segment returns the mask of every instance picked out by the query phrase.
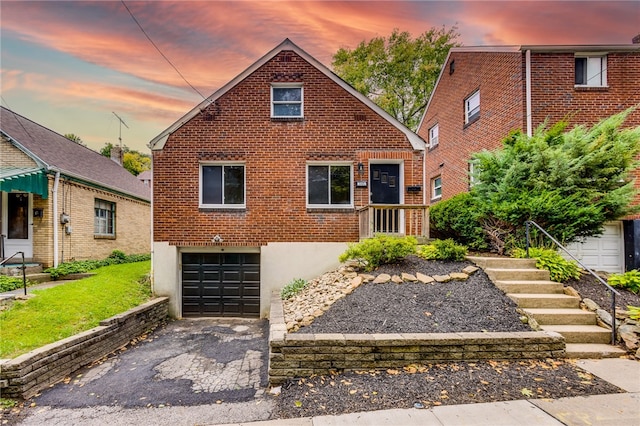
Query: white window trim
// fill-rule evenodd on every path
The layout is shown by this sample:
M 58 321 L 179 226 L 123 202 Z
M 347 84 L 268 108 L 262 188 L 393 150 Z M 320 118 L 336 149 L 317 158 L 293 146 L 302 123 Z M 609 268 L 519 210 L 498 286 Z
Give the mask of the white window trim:
M 439 144 L 439 124 L 437 123 L 430 128 L 429 129 L 429 148 L 433 148 Z M 433 135 L 434 129 L 436 134 L 435 137 Z
M 609 86 L 608 85 L 607 77 L 608 59 L 607 54 L 597 53 L 582 53 L 578 54 L 575 54 L 575 59 L 578 59 L 583 58 L 587 60 L 587 71 L 588 69 L 589 59 L 600 58 L 600 71 L 598 74 L 600 75 L 599 84 L 589 84 L 588 80 L 586 84 L 575 84 L 576 88 L 595 87 L 605 88 Z M 575 83 L 575 77 L 573 82 Z M 575 60 L 574 61 L 574 67 L 575 65 Z
M 305 166 L 305 201 L 307 209 L 354 209 L 354 168 L 352 162 L 336 161 L 308 161 Z M 350 200 L 349 204 L 309 204 L 309 166 L 349 166 L 350 172 Z
M 270 110 L 271 118 L 288 119 L 297 119 L 304 118 L 304 88 L 302 83 L 272 83 L 270 90 Z M 290 115 L 281 116 L 275 115 L 274 109 L 274 105 L 278 103 L 285 104 L 291 104 L 297 102 L 288 101 L 284 102 L 274 101 L 273 92 L 273 88 L 300 88 L 300 92 L 301 98 L 300 103 L 300 116 L 288 116 Z
M 478 110 L 477 114 L 479 115 L 480 111 L 480 90 L 476 90 L 471 94 L 467 97 L 466 97 L 464 101 L 465 115 L 465 124 L 471 123 L 469 122 L 473 120 L 473 115 L 470 115 L 471 110 L 470 109 L 469 101 L 470 101 L 477 96 Z
M 94 198 L 94 236 L 103 237 L 115 237 L 116 233 L 116 203 L 112 201 L 106 200 L 99 198 Z M 96 208 L 95 206 L 97 202 L 102 203 L 108 204 L 111 208 L 110 210 L 100 208 L 100 210 L 107 211 L 111 216 L 110 218 L 106 218 L 106 223 L 108 229 L 109 221 L 110 219 L 111 221 L 112 232 L 110 233 L 96 232 L 96 217 L 95 213 Z M 98 219 L 102 222 L 102 218 Z
M 432 195 L 431 199 L 434 200 L 441 199 L 442 197 L 442 176 L 438 175 L 431 180 L 431 191 L 432 191 L 431 195 Z M 436 192 L 436 180 L 438 179 L 440 180 L 440 184 L 438 188 L 440 189 L 440 194 L 435 196 Z
M 213 162 L 201 162 L 199 165 L 199 179 L 198 183 L 199 189 L 199 208 L 207 208 L 230 209 L 246 209 L 246 166 L 245 162 L 229 161 L 230 162 L 220 161 L 215 161 Z M 244 166 L 243 197 L 244 203 L 240 204 L 203 204 L 203 168 L 206 166 Z M 223 191 L 223 198 L 224 196 L 224 181 L 222 185 Z M 224 171 L 222 174 L 224 180 Z

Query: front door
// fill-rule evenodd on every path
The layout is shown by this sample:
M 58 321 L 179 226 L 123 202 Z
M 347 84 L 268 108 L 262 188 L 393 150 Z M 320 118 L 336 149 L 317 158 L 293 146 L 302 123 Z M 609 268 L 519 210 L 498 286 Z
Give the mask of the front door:
M 27 193 L 10 192 L 8 193 L 2 193 L 2 233 L 5 237 L 4 252 L 5 257 L 8 257 L 19 251 L 23 252 L 26 258 L 33 258 L 32 237 L 32 230 L 30 210 L 31 195 Z
M 400 164 L 370 164 L 370 170 L 371 204 L 381 204 L 385 205 L 394 204 L 400 204 Z M 374 210 L 374 232 L 379 233 L 397 233 L 399 229 L 400 214 L 398 209 L 382 208 Z

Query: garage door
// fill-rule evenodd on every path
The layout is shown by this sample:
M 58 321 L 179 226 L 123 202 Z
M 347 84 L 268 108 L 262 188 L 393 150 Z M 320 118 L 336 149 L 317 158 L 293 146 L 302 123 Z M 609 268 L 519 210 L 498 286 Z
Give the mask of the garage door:
M 259 317 L 260 309 L 260 254 L 256 253 L 182 253 L 182 313 L 183 317 L 210 316 Z
M 567 247 L 572 254 L 587 266 L 592 269 L 598 271 L 603 271 L 615 273 L 623 272 L 624 252 L 622 226 L 621 222 L 605 224 L 604 232 L 601 236 L 587 238 L 583 243 L 574 243 Z

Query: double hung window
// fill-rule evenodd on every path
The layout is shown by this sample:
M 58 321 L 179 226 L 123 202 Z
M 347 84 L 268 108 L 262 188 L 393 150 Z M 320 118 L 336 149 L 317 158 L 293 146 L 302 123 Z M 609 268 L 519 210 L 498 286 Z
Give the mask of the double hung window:
M 440 199 L 442 196 L 442 180 L 441 176 L 438 176 L 433 179 L 432 180 L 432 199 Z
M 95 199 L 94 204 L 94 235 L 98 236 L 107 237 L 115 236 L 115 203 L 110 202 L 98 199 Z
M 607 86 L 607 56 L 575 56 L 575 86 L 599 87 L 603 87 Z
M 478 90 L 465 99 L 464 106 L 465 104 L 465 125 L 479 118 L 480 110 L 480 94 L 479 90 Z
M 303 88 L 301 84 L 293 85 L 277 85 L 273 84 L 271 88 L 271 118 L 303 118 Z
M 438 145 L 439 141 L 439 126 L 440 125 L 436 124 L 430 128 L 429 131 L 429 148 L 433 148 Z
M 245 168 L 244 164 L 236 163 L 222 163 L 220 164 L 201 164 L 200 171 L 200 206 L 206 208 L 217 208 L 221 207 L 228 208 L 245 208 Z

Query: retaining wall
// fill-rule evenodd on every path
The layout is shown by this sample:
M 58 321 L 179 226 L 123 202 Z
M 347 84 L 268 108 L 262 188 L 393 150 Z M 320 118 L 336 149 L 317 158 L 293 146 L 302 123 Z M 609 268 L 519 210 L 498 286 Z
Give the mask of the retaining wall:
M 401 368 L 409 364 L 454 361 L 463 361 L 560 358 L 565 356 L 565 338 L 554 332 L 489 332 L 384 334 L 311 334 L 287 333 L 282 302 L 278 293 L 273 293 L 271 301 L 269 344 L 270 348 L 269 365 L 269 378 L 271 386 L 281 384 L 288 378 L 328 374 L 332 371 Z
M 29 398 L 50 385 L 63 379 L 82 367 L 107 355 L 137 337 L 154 328 L 166 319 L 168 314 L 168 298 L 161 296 L 126 312 L 101 321 L 99 326 L 51 344 L 44 346 L 12 359 L 0 360 L 0 386 L 2 397 L 19 398 Z

